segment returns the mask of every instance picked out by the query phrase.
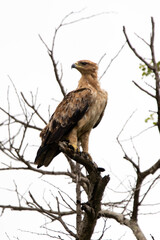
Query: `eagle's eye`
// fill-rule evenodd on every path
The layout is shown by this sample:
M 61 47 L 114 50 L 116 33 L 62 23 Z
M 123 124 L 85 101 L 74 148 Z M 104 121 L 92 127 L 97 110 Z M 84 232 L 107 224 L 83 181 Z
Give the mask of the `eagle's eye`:
M 81 65 L 85 66 L 86 65 L 89 63 L 85 62 L 81 62 Z

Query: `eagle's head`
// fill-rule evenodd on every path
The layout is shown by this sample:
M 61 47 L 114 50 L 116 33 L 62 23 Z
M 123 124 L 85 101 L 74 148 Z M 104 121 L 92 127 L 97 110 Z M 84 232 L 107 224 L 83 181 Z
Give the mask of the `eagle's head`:
M 76 63 L 72 64 L 71 68 L 75 68 L 82 74 L 90 74 L 97 73 L 98 67 L 99 66 L 95 63 L 91 61 L 87 60 L 82 60 L 78 61 Z

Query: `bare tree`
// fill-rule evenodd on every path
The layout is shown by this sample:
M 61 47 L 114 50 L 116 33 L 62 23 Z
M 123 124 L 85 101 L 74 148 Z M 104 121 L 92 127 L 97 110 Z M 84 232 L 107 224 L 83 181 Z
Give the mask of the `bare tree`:
M 59 144 L 62 151 L 69 166 L 69 170 L 63 171 L 54 171 L 46 169 L 37 169 L 33 162 L 28 160 L 26 156 L 26 152 L 28 148 L 28 144 L 27 133 L 32 134 L 36 131 L 40 131 L 42 127 L 38 127 L 41 121 L 44 125 L 47 122 L 42 115 L 37 104 L 37 94 L 31 93 L 31 99 L 27 99 L 23 93 L 19 93 L 11 79 L 11 81 L 17 97 L 22 114 L 12 114 L 9 91 L 7 95 L 8 105 L 7 109 L 0 107 L 4 117 L 0 125 L 7 131 L 8 136 L 0 142 L 0 149 L 7 157 L 8 161 L 2 161 L 0 171 L 11 171 L 15 170 L 26 171 L 30 171 L 37 173 L 41 176 L 66 176 L 70 181 L 76 185 L 75 192 L 73 197 L 66 192 L 59 189 L 52 182 L 44 181 L 54 189 L 57 188 L 58 193 L 56 197 L 51 191 L 51 196 L 56 206 L 45 198 L 39 199 L 29 189 L 25 196 L 21 194 L 15 182 L 15 191 L 18 201 L 18 205 L 7 204 L 9 205 L 1 204 L 2 214 L 5 210 L 10 209 L 16 211 L 25 211 L 36 212 L 44 216 L 48 219 L 48 223 L 44 225 L 46 231 L 43 235 L 57 239 L 66 239 L 89 240 L 93 235 L 98 219 L 105 218 L 104 227 L 99 235 L 98 240 L 103 239 L 106 229 L 106 219 L 110 218 L 116 220 L 118 223 L 126 226 L 132 230 L 133 234 L 137 240 L 146 240 L 145 234 L 141 229 L 138 222 L 139 210 L 153 186 L 159 179 L 159 175 L 155 175 L 160 166 L 160 159 L 147 169 L 142 172 L 139 164 L 140 160 L 138 158 L 138 164 L 132 159 L 124 148 L 122 143 L 120 137 L 127 123 L 131 117 L 127 121 L 117 137 L 117 140 L 124 154 L 124 159 L 128 161 L 133 167 L 135 176 L 135 181 L 131 185 L 124 198 L 118 202 L 109 202 L 103 201 L 103 194 L 110 179 L 109 175 L 102 176 L 103 169 L 90 160 L 90 156 L 83 153 L 74 153 L 63 141 Z M 134 82 L 136 86 L 156 100 L 157 104 L 157 116 L 158 114 L 157 126 L 160 132 L 160 88 L 159 69 L 155 57 L 154 43 L 155 27 L 153 18 L 151 18 L 152 27 L 151 40 L 149 45 L 151 52 L 151 63 L 148 63 L 144 58 L 139 55 L 131 43 L 124 27 L 123 30 L 127 43 L 136 56 L 153 72 L 155 79 L 155 96 Z M 71 22 L 66 22 L 69 16 L 76 14 L 73 12 L 64 17 L 64 18 L 56 29 L 53 38 L 51 50 L 40 35 L 40 38 L 46 47 L 53 66 L 55 78 L 58 83 L 63 96 L 66 94 L 62 81 L 63 77 L 63 68 L 57 61 L 54 54 L 56 38 L 59 30 L 63 27 L 69 24 L 96 16 L 91 16 L 83 19 L 79 19 Z M 142 194 L 142 190 L 147 179 L 151 174 L 156 176 L 149 183 Z M 55 222 L 59 222 L 64 230 L 57 231 L 52 227 Z M 118 55 L 123 47 L 122 47 L 111 61 L 106 68 L 107 70 L 112 62 Z M 74 219 L 75 224 L 71 223 L 68 219 Z M 85 197 L 86 201 L 81 200 Z

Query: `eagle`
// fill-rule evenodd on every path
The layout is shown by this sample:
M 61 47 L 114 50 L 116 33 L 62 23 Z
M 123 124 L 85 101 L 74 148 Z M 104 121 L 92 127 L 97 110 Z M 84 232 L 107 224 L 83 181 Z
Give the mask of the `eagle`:
M 38 150 L 35 160 L 35 164 L 37 164 L 37 168 L 40 168 L 42 166 L 48 166 L 54 157 L 55 157 L 61 152 L 59 146 L 59 141 L 66 141 L 73 151 L 79 152 L 81 147 L 84 153 L 88 153 L 88 149 L 89 137 L 92 129 L 96 127 L 100 122 L 103 116 L 107 103 L 108 95 L 105 90 L 101 89 L 100 84 L 98 80 L 98 65 L 92 61 L 86 60 L 80 60 L 73 64 L 72 64 L 71 68 L 75 68 L 81 73 L 81 77 L 78 83 L 78 87 L 73 91 L 69 92 L 60 103 L 51 117 L 48 124 L 46 126 L 41 132 L 40 135 L 42 141 L 41 145 Z

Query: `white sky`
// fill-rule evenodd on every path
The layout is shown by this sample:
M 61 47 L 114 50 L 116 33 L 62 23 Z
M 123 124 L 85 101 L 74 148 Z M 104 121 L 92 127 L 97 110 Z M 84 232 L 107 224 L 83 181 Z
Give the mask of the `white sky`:
M 64 16 L 72 11 L 78 11 L 84 9 L 82 12 L 72 15 L 67 21 L 71 21 L 83 17 L 102 12 L 107 12 L 109 13 L 94 18 L 67 26 L 61 29 L 57 37 L 55 57 L 58 61 L 62 63 L 64 75 L 63 80 L 65 88 L 69 91 L 75 88 L 80 74 L 70 68 L 71 64 L 76 61 L 82 59 L 88 59 L 97 62 L 105 52 L 106 55 L 100 67 L 100 75 L 111 60 L 117 53 L 125 41 L 122 30 L 124 24 L 133 44 L 144 57 L 149 57 L 149 52 L 143 42 L 134 35 L 135 32 L 148 41 L 150 36 L 151 28 L 150 17 L 154 16 L 156 27 L 156 47 L 157 60 L 160 59 L 160 50 L 158 45 L 160 41 L 160 32 L 159 28 L 160 23 L 159 4 L 158 0 L 149 1 L 105 0 L 93 1 L 60 0 L 6 0 L 0 2 L 0 80 L 1 84 L 0 93 L 0 101 L 2 105 L 6 106 L 6 94 L 8 85 L 11 85 L 8 76 L 9 75 L 12 79 L 17 87 L 18 91 L 22 91 L 29 96 L 29 91 L 35 92 L 38 87 L 39 91 L 39 99 L 47 121 L 47 107 L 49 103 L 53 112 L 57 103 L 53 101 L 53 98 L 60 101 L 62 96 L 54 80 L 53 69 L 45 48 L 38 36 L 39 33 L 50 48 L 54 31 Z M 120 55 L 113 63 L 105 76 L 101 81 L 102 86 L 109 92 L 109 101 L 104 119 L 102 123 L 93 133 L 90 142 L 90 151 L 96 162 L 99 161 L 101 166 L 105 165 L 106 169 L 116 176 L 121 168 L 120 177 L 128 174 L 128 164 L 122 159 L 123 155 L 119 147 L 116 142 L 116 137 L 125 122 L 133 111 L 137 109 L 126 130 L 123 138 L 128 138 L 135 135 L 148 126 L 144 123 L 144 119 L 148 117 L 149 113 L 148 110 L 155 110 L 155 103 L 133 85 L 132 80 L 142 83 L 140 72 L 138 68 L 140 62 L 126 45 Z M 158 144 L 153 144 L 153 140 L 158 143 L 159 137 L 155 129 L 153 129 L 137 138 L 135 142 L 138 152 L 142 160 L 141 164 L 143 169 L 152 165 L 159 157 Z M 10 225 L 15 218 L 8 213 L 8 215 L 0 219 L 0 223 L 4 228 L 1 239 L 6 239 L 4 233 L 6 231 L 5 224 L 7 221 Z M 141 225 L 147 235 L 151 233 L 158 238 L 158 233 L 159 229 L 154 225 L 147 229 L 147 221 Z M 38 134 L 32 138 L 38 145 L 40 141 Z M 13 94 L 12 105 L 12 114 L 16 109 Z M 12 237 L 12 230 L 15 233 L 19 226 L 15 224 L 10 233 Z M 117 240 L 120 235 L 111 235 L 113 240 Z M 104 136 L 102 142 L 98 142 L 98 138 Z M 31 158 L 34 158 L 36 150 L 31 154 Z M 123 238 L 125 240 L 129 239 L 127 233 Z M 160 195 L 154 197 L 160 202 Z M 20 219 L 17 215 L 16 221 L 19 223 Z M 132 155 L 134 151 L 130 149 Z

